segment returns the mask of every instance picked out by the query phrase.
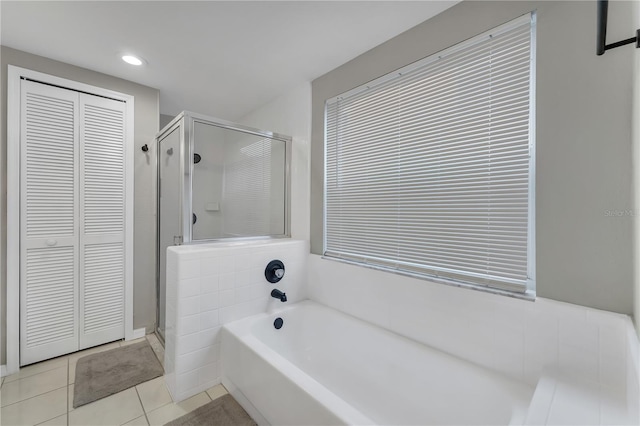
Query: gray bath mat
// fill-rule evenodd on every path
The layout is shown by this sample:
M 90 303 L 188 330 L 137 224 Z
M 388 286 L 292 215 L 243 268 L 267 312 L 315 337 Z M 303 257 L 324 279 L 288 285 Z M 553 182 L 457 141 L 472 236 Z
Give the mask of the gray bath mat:
M 257 425 L 240 405 L 235 400 L 229 393 L 200 407 L 195 410 L 168 423 L 164 426 L 195 426 L 212 425 L 255 426 Z
M 163 369 L 147 340 L 142 342 L 82 357 L 77 361 L 74 394 L 73 407 L 75 408 L 122 391 L 141 383 L 163 375 Z

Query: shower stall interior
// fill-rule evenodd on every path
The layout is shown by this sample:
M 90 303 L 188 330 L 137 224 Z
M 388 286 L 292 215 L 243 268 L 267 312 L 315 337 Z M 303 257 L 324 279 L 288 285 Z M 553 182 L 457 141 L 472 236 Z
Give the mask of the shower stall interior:
M 166 289 L 166 250 L 168 246 L 233 239 L 289 237 L 290 233 L 290 175 L 291 137 L 281 135 L 189 112 L 182 112 L 156 135 L 158 177 L 157 186 L 157 311 L 156 332 L 164 341 Z

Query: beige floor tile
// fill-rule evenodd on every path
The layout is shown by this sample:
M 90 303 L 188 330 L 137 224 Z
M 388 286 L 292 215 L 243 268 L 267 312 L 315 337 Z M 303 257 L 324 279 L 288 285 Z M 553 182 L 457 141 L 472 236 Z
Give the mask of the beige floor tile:
M 146 414 L 150 425 L 155 426 L 159 426 L 190 412 L 203 405 L 211 401 L 210 397 L 204 391 L 178 404 L 172 403 L 159 408 Z
M 145 415 L 143 415 L 129 422 L 124 424 L 123 426 L 148 426 L 148 423 Z
M 38 424 L 37 426 L 67 426 L 68 423 L 67 418 L 67 414 L 63 415 L 55 418 Z
M 67 366 L 65 365 L 52 370 L 40 373 L 8 383 L 0 389 L 1 406 L 5 406 L 11 404 L 46 393 L 59 388 L 64 387 L 66 393 L 67 377 Z
M 172 400 L 165 383 L 164 377 L 159 377 L 136 386 L 139 395 L 144 409 L 147 413 L 172 402 Z
M 211 401 L 210 397 L 204 392 L 202 392 L 177 404 L 175 404 L 186 410 L 186 412 L 190 412 L 203 405 Z
M 34 425 L 45 421 L 52 420 L 66 413 L 67 391 L 65 387 L 24 400 L 1 408 L 0 416 L 2 420 L 2 425 Z
M 69 355 L 69 361 L 70 363 L 74 362 L 75 363 L 78 359 L 87 355 L 93 354 L 120 347 L 120 341 L 110 343 L 95 347 L 74 353 Z
M 206 391 L 209 396 L 212 400 L 214 400 L 228 393 L 227 389 L 221 384 L 217 384 L 219 385 L 214 386 Z
M 121 425 L 143 415 L 145 415 L 134 387 L 83 406 L 77 408 L 69 413 L 69 425 L 72 426 L 76 425 L 81 426 L 92 425 L 96 426 L 105 425 Z
M 77 361 L 72 362 L 70 359 L 69 363 L 68 372 L 68 384 L 73 384 L 75 381 L 75 373 L 76 369 Z
M 144 337 L 137 339 L 133 340 L 125 341 L 124 340 L 120 342 L 120 345 L 121 347 L 142 342 L 146 340 L 145 337 Z
M 147 334 L 145 337 L 149 342 L 151 344 L 158 343 L 160 342 L 158 338 L 155 333 L 149 333 L 151 334 Z
M 146 337 L 155 353 L 161 364 L 164 368 L 164 348 L 155 334 L 150 334 L 146 336 Z
M 68 357 L 66 356 L 61 357 L 45 361 L 34 364 L 21 368 L 18 373 L 13 374 L 5 378 L 5 382 L 8 383 L 24 378 L 32 376 L 43 372 L 52 370 L 68 364 Z

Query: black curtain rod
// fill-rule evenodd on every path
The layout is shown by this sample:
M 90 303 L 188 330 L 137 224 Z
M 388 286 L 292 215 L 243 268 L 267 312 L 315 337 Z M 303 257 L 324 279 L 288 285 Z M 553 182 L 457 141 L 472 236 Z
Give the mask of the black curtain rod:
M 608 50 L 632 43 L 636 43 L 636 48 L 640 48 L 640 29 L 636 30 L 636 37 L 623 40 L 610 44 L 606 44 L 606 35 L 608 15 L 608 0 L 597 0 L 597 43 L 596 52 L 598 56 L 603 55 L 607 49 Z

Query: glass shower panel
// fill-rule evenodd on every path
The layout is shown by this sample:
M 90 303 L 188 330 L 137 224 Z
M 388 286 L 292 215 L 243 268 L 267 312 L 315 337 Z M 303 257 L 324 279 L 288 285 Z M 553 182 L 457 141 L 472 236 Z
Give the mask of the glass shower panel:
M 159 157 L 158 156 L 159 190 L 159 233 L 158 238 L 159 246 L 159 267 L 162 272 L 166 271 L 166 248 L 176 244 L 174 237 L 182 236 L 182 230 L 180 217 L 181 213 L 180 204 L 180 186 L 182 181 L 180 167 L 180 127 L 178 127 L 162 139 L 158 141 Z M 159 277 L 158 300 L 159 306 L 164 307 L 166 300 L 166 273 L 160 273 Z M 157 329 L 163 340 L 165 332 L 165 309 L 159 309 Z
M 193 214 L 192 240 L 200 240 L 236 237 L 282 235 L 286 233 L 286 145 L 284 141 L 250 133 L 246 133 L 196 121 L 193 128 L 192 210 Z

